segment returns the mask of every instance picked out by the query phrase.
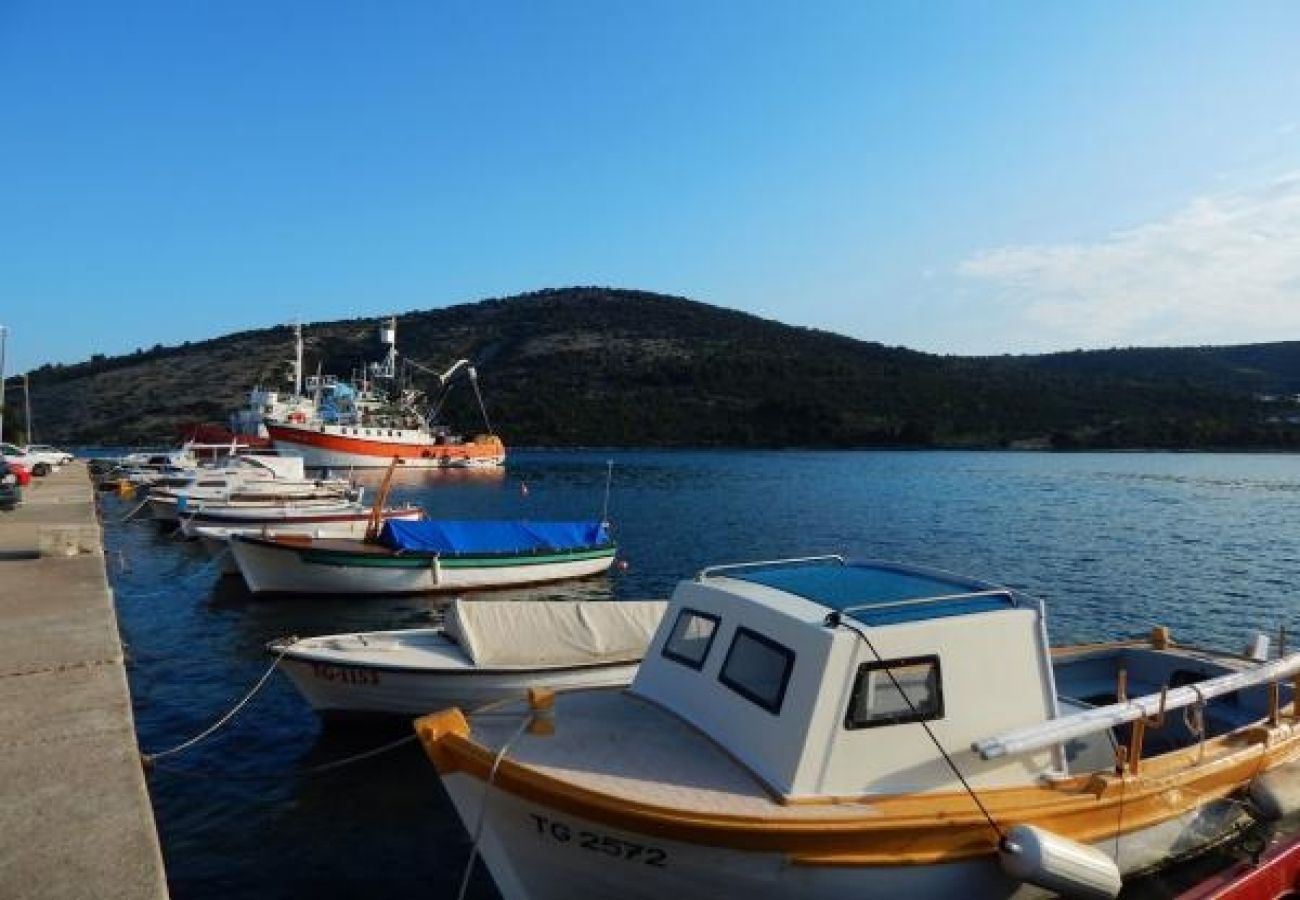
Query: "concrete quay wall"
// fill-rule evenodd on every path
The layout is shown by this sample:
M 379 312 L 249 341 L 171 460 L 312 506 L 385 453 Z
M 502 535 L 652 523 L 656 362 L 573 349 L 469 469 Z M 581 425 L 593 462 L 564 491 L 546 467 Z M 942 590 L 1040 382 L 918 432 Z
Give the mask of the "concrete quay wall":
M 167 892 L 162 856 L 139 755 L 117 621 L 107 574 L 93 488 L 85 462 L 77 461 L 23 489 L 25 503 L 12 512 L 0 512 L 0 897 L 51 900 L 66 898 L 166 898 Z

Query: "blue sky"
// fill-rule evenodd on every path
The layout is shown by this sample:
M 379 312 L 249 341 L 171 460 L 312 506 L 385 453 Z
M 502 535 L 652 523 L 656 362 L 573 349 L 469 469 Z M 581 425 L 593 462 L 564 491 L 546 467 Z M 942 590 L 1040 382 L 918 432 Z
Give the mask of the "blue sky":
M 668 292 L 796 323 L 940 353 L 997 353 L 1143 344 L 1223 343 L 1300 339 L 1300 3 L 912 3 L 638 2 L 400 3 L 258 2 L 56 3 L 0 1 L 0 323 L 10 327 L 8 371 L 300 320 L 308 322 L 434 307 L 547 287 L 598 284 Z

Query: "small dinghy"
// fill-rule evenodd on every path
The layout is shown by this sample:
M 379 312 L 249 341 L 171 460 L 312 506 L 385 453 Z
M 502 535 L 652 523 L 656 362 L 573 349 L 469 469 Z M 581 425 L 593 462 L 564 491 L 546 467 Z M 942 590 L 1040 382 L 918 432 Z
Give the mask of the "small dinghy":
M 474 709 L 491 702 L 523 696 L 530 688 L 623 687 L 631 680 L 665 609 L 667 601 L 457 601 L 447 611 L 444 627 L 279 639 L 267 648 L 316 712 L 327 717 L 374 714 L 417 715 L 455 705 Z
M 1051 649 L 1042 604 L 1020 592 L 932 570 L 831 558 L 715 567 L 678 586 L 632 684 L 624 691 L 574 690 L 504 702 L 478 714 L 449 709 L 420 718 L 415 729 L 504 898 L 767 898 L 928 897 L 1005 898 L 1045 892 L 1073 897 L 1113 898 L 1127 876 L 1155 869 L 1231 837 L 1249 819 L 1300 812 L 1300 714 L 1292 694 L 1300 653 L 1276 658 L 1178 646 L 1158 627 L 1149 640 Z
M 386 521 L 374 540 L 323 538 L 237 536 L 231 543 L 232 554 L 250 590 L 255 593 L 351 594 L 356 595 L 443 592 L 520 586 L 595 575 L 610 569 L 617 550 L 606 523 L 589 521 L 435 520 L 418 522 Z

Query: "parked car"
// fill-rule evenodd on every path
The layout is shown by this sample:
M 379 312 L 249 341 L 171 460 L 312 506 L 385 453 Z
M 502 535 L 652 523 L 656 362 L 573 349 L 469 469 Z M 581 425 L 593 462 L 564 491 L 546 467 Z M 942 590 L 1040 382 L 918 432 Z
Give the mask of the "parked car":
M 17 482 L 20 488 L 31 484 L 32 477 L 31 473 L 22 463 L 8 462 L 9 470 L 17 476 Z
M 47 451 L 30 452 L 13 444 L 5 443 L 0 445 L 0 454 L 6 462 L 15 462 L 22 465 L 35 476 L 42 477 L 64 464 L 64 456 L 70 458 L 70 454 L 54 449 Z
M 8 462 L 0 461 L 0 510 L 13 510 L 21 501 L 21 492 L 18 482 L 18 477 Z
M 59 466 L 68 464 L 73 461 L 74 455 L 67 451 L 49 445 L 37 444 L 29 444 L 24 449 L 29 457 L 35 457 Z

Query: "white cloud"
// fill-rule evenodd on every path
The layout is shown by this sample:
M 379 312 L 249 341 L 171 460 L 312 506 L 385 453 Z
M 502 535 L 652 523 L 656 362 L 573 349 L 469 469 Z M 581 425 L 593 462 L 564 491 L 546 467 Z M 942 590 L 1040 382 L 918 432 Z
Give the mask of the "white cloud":
M 1300 339 L 1300 173 L 1294 173 L 1257 189 L 1199 197 L 1165 219 L 1115 232 L 1093 243 L 1012 246 L 982 251 L 958 264 L 957 274 L 986 283 L 1025 331 L 1019 337 L 1041 346 L 1064 347 L 1176 344 L 1214 344 Z

